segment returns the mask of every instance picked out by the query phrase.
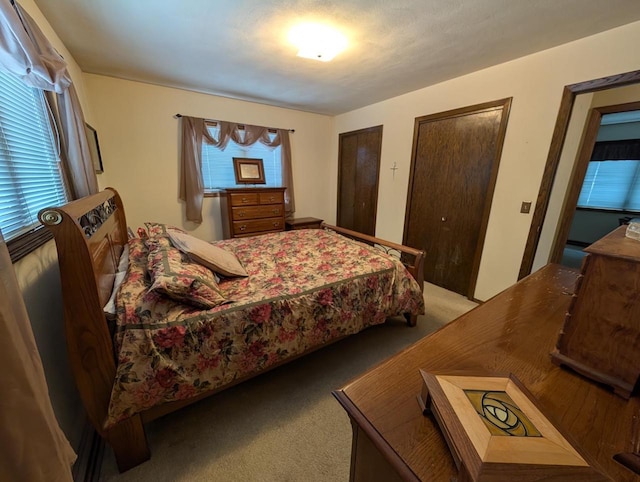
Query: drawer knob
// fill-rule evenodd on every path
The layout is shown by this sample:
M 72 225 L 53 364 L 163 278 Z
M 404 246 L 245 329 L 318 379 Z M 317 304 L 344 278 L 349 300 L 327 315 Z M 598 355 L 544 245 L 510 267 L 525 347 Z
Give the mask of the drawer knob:
M 274 208 L 272 212 L 275 214 L 278 214 L 279 213 L 279 209 L 276 208 L 275 210 Z
M 243 225 L 239 227 L 240 232 L 241 231 L 245 231 L 247 227 L 246 225 Z
M 244 217 L 245 215 L 245 213 L 243 212 L 239 212 L 238 215 L 238 217 Z
M 273 222 L 273 226 L 275 227 L 279 227 L 280 223 L 277 221 L 275 222 Z
M 245 197 L 244 196 L 241 200 L 241 202 L 245 203 L 248 202 L 247 198 Z
M 269 200 L 272 201 L 274 201 L 275 197 L 274 196 L 270 196 Z

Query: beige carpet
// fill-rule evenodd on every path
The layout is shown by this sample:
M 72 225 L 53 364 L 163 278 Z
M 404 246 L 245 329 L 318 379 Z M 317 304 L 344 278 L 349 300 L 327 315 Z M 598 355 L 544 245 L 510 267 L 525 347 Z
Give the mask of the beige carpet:
M 369 329 L 179 411 L 148 424 L 146 430 L 152 454 L 151 460 L 123 474 L 118 474 L 112 452 L 107 448 L 100 480 L 117 482 L 134 481 L 163 481 L 279 482 L 348 481 L 351 441 L 351 427 L 346 413 L 330 393 L 376 364 L 445 324 L 477 305 L 462 296 L 425 283 L 426 315 L 420 317 L 417 328 L 410 328 L 400 319 Z

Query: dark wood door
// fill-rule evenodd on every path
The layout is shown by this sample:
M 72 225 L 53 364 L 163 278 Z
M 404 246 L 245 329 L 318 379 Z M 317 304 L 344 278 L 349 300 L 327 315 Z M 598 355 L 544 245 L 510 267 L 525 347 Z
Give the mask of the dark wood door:
M 346 228 L 369 235 L 375 235 L 379 173 L 382 136 L 382 125 L 370 128 L 339 134 L 339 162 L 337 214 L 337 225 Z
M 416 118 L 412 162 L 403 243 L 426 251 L 425 264 L 425 280 L 437 285 L 473 298 L 476 280 L 506 126 L 511 98 L 498 101 L 428 116 Z

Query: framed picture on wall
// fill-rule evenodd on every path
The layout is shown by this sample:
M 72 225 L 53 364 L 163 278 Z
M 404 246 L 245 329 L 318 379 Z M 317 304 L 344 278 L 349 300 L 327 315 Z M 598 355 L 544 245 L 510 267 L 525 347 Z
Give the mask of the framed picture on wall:
M 263 163 L 263 159 L 251 158 L 241 158 L 233 157 L 235 177 L 237 184 L 266 184 Z
M 94 167 L 96 173 L 103 173 L 103 166 L 100 151 L 98 140 L 97 131 L 93 127 L 86 123 L 85 124 L 85 129 L 91 156 Z

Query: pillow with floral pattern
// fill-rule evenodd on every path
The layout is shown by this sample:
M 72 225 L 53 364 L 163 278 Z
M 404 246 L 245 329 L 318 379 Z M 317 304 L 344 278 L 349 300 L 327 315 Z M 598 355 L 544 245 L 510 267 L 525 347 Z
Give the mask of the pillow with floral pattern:
M 219 287 L 212 272 L 207 268 L 191 261 L 179 250 L 171 245 L 168 237 L 159 237 L 151 238 L 147 241 L 149 250 L 147 267 L 151 280 L 150 290 L 155 290 L 177 301 L 188 303 L 199 308 L 209 309 L 228 302 Z

